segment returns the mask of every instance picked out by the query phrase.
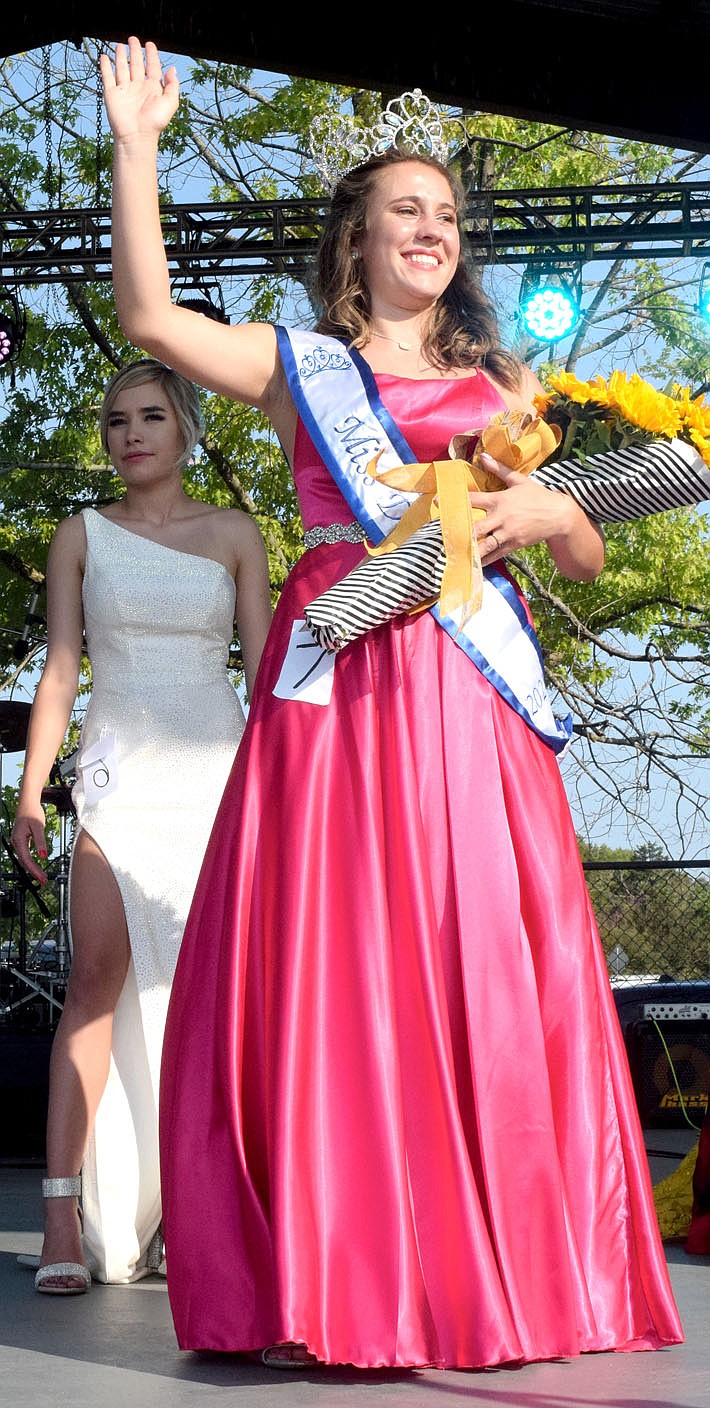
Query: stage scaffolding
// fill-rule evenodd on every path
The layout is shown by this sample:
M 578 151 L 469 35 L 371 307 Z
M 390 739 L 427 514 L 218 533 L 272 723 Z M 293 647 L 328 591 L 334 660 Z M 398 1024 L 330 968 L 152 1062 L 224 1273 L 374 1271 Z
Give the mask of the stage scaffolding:
M 464 221 L 473 257 L 481 262 L 533 266 L 553 259 L 580 262 L 638 259 L 703 258 L 710 256 L 710 183 L 670 183 L 666 184 L 478 191 L 468 198 Z M 306 199 L 162 205 L 161 220 L 170 271 L 202 278 L 220 275 L 302 276 L 308 270 L 328 207 L 325 201 Z M 109 280 L 111 276 L 110 207 L 76 209 L 0 209 L 0 287 Z

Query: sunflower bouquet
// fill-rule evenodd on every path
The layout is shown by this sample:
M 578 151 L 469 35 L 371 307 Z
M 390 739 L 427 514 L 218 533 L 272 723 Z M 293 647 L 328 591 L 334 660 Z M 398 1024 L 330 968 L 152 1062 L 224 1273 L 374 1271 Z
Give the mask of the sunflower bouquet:
M 553 457 L 536 470 L 534 476 L 549 487 L 573 494 L 588 513 L 600 521 L 628 521 L 672 508 L 697 504 L 710 498 L 710 408 L 701 395 L 691 396 L 688 386 L 673 385 L 670 392 L 657 390 L 636 373 L 629 377 L 616 370 L 608 379 L 598 376 L 586 382 L 563 370 L 549 376 L 545 393 L 535 398 L 537 413 L 560 431 L 561 441 Z
M 462 626 L 482 605 L 483 574 L 472 522 L 483 510 L 470 508 L 469 490 L 489 492 L 501 489 L 501 481 L 480 462 L 483 452 L 554 490 L 570 494 L 597 522 L 622 522 L 710 499 L 710 408 L 700 396 L 691 397 L 688 388 L 674 386 L 670 394 L 656 390 L 639 376 L 617 372 L 585 382 L 563 371 L 550 375 L 545 393 L 535 398 L 536 416 L 512 411 L 499 413 L 485 426 L 452 437 L 448 460 L 427 465 L 408 465 L 379 475 L 375 459 L 368 467 L 370 474 L 394 487 L 419 494 L 394 531 L 377 547 L 367 547 L 369 558 L 307 607 L 304 615 L 312 635 L 324 649 L 333 650 L 395 615 L 412 614 L 437 601 L 444 616 L 451 615 Z
M 546 393 L 535 398 L 536 408 L 548 423 L 559 425 L 563 433 L 558 457 L 565 459 L 571 455 L 581 459 L 638 444 L 649 443 L 654 439 L 680 439 L 695 447 L 706 464 L 710 466 L 710 408 L 700 395 L 691 398 L 689 388 L 674 384 L 669 393 L 656 389 L 636 373 L 628 377 L 622 372 L 614 371 L 608 379 L 598 376 L 589 381 L 582 381 L 573 374 L 561 371 L 548 376 Z

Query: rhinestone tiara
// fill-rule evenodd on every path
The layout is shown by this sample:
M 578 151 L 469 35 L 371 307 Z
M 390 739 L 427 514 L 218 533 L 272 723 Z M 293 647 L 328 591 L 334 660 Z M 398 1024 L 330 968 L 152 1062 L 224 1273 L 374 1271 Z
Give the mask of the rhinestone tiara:
M 331 194 L 343 175 L 374 156 L 381 155 L 391 147 L 396 147 L 416 155 L 429 155 L 446 165 L 448 159 L 449 145 L 444 135 L 440 113 L 418 87 L 389 101 L 375 123 L 369 126 L 359 124 L 352 115 L 319 113 L 309 127 L 309 146 L 315 167 L 326 190 Z

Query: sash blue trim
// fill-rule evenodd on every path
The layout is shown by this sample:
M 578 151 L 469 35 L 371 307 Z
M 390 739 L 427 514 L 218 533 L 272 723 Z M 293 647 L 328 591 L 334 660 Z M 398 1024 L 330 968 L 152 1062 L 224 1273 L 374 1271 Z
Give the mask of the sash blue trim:
M 459 646 L 504 700 L 521 716 L 531 729 L 559 755 L 568 748 L 572 734 L 572 716 L 570 712 L 563 720 L 552 715 L 544 682 L 544 665 L 542 653 L 537 635 L 526 614 L 523 604 L 508 578 L 495 567 L 483 568 L 483 576 L 504 598 L 529 646 L 533 649 L 539 663 L 539 684 L 532 683 L 525 698 L 516 693 L 505 678 L 491 663 L 465 631 L 460 631 L 456 622 L 452 618 L 443 616 L 438 605 L 431 607 L 431 613 L 438 623 Z M 547 724 L 538 722 L 538 716 L 546 718 Z
M 515 615 L 520 627 L 532 640 L 541 668 L 543 668 L 543 660 L 542 653 L 536 633 L 532 626 L 519 596 L 513 587 L 508 577 L 496 566 L 483 568 L 484 576 L 499 590 L 506 600 L 508 605 Z
M 367 474 L 366 465 L 379 451 L 383 452 L 382 468 L 418 461 L 393 419 L 380 400 L 374 376 L 363 358 L 334 338 L 288 329 L 276 324 L 277 344 L 290 391 L 301 419 L 313 443 L 354 515 L 364 528 L 371 542 L 377 544 L 384 539 L 416 496 L 380 485 Z M 343 373 L 343 392 L 348 381 L 356 380 L 366 414 L 348 413 L 338 422 L 326 423 L 325 417 L 336 402 L 333 389 L 333 377 Z M 305 350 L 298 364 L 292 338 L 296 338 Z M 304 379 L 309 382 L 309 395 L 304 391 Z M 338 457 L 335 446 L 342 452 L 342 461 Z
M 387 434 L 403 464 L 417 463 L 417 457 L 412 451 L 400 429 L 381 400 L 374 373 L 369 365 L 355 347 L 349 347 L 348 352 L 360 375 L 370 407 Z

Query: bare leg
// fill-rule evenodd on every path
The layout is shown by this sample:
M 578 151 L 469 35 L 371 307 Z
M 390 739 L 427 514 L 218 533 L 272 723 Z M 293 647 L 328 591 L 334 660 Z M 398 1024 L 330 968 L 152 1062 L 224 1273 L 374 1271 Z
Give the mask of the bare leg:
M 72 863 L 71 908 L 72 957 L 63 1011 L 53 1039 L 50 1063 L 48 1116 L 46 1148 L 48 1178 L 78 1175 L 96 1112 L 108 1076 L 114 1011 L 129 967 L 130 949 L 124 909 L 118 886 L 103 853 L 83 830 L 75 841 Z M 83 1262 L 76 1197 L 60 1197 L 45 1200 L 45 1233 L 40 1265 L 66 1261 Z M 74 1285 L 76 1278 L 57 1277 L 56 1285 Z

